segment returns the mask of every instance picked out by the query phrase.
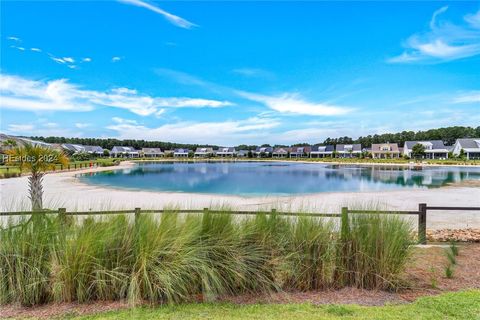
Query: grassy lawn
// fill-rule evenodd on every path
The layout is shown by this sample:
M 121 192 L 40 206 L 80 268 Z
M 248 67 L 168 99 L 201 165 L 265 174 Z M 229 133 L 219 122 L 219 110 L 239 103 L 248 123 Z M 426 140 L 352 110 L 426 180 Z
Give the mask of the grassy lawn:
M 94 315 L 77 317 L 72 319 L 213 319 L 294 319 L 298 320 L 311 319 L 417 319 L 480 319 L 480 290 L 449 293 L 434 297 L 424 297 L 411 304 L 376 307 L 365 307 L 353 305 L 327 305 L 299 304 L 265 304 L 245 305 L 223 304 L 190 304 L 175 306 L 167 306 L 152 308 L 145 307 L 104 313 Z

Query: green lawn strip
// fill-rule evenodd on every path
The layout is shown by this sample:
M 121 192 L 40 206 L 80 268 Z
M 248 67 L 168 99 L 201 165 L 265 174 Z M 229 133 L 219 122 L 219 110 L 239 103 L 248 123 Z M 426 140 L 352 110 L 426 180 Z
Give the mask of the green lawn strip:
M 71 319 L 90 319 L 94 320 L 103 319 L 213 319 L 293 319 L 297 320 L 312 319 L 405 319 L 409 320 L 416 319 L 430 319 L 434 320 L 443 319 L 480 319 L 480 289 L 460 292 L 448 293 L 433 297 L 424 297 L 411 304 L 399 305 L 390 305 L 378 307 L 367 307 L 355 305 L 324 305 L 302 304 L 263 304 L 243 305 L 206 303 L 165 306 L 152 308 L 144 307 L 73 318 Z

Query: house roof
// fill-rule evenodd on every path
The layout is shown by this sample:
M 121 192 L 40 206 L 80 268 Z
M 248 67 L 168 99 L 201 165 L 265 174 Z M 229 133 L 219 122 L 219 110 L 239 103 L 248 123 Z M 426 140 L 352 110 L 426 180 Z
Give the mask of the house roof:
M 271 147 L 257 147 L 255 151 L 255 152 L 260 153 L 260 152 L 271 153 L 273 152 L 273 148 Z
M 466 149 L 480 149 L 480 138 L 467 138 L 463 139 L 457 139 L 457 143 L 459 144 L 461 148 Z
M 162 150 L 159 148 L 142 148 L 142 152 L 146 154 L 163 154 Z
M 297 154 L 310 153 L 311 149 L 311 147 L 309 146 L 301 146 L 299 147 L 292 147 L 290 152 L 294 154 Z
M 67 144 L 62 144 L 62 147 L 67 150 L 73 152 L 80 152 L 85 150 L 84 146 L 75 144 L 69 144 L 65 143 Z
M 376 153 L 387 153 L 392 152 L 396 153 L 399 152 L 399 148 L 397 143 L 384 143 L 380 144 L 372 144 L 371 152 Z
M 206 148 L 196 148 L 195 154 L 196 153 L 213 153 L 213 148 L 209 147 L 204 147 Z
M 442 140 L 426 140 L 424 141 L 406 141 L 404 147 L 405 148 L 410 150 L 412 149 L 414 145 L 419 144 L 425 145 L 426 149 L 442 149 L 447 150 L 447 149 Z
M 115 153 L 122 153 L 135 152 L 139 152 L 132 147 L 128 146 L 115 146 L 112 148 L 112 152 Z
M 189 153 L 190 151 L 189 149 L 177 148 L 179 149 L 174 149 L 174 153 Z
M 234 153 L 235 151 L 235 147 L 220 147 L 215 151 L 218 153 Z
M 84 146 L 84 151 L 90 153 L 103 153 L 104 149 L 102 147 L 98 146 L 92 146 L 86 145 L 88 146 Z
M 329 145 L 323 146 L 319 145 L 315 145 L 314 147 L 313 145 L 311 152 L 333 152 L 334 150 L 335 149 L 333 145 Z
M 279 148 L 275 148 L 273 152 L 275 154 L 287 154 L 289 152 L 288 148 L 281 147 Z
M 362 150 L 361 144 L 339 144 L 337 145 L 336 146 L 336 151 L 339 152 L 349 152 L 351 149 L 352 151 L 353 152 L 361 152 Z

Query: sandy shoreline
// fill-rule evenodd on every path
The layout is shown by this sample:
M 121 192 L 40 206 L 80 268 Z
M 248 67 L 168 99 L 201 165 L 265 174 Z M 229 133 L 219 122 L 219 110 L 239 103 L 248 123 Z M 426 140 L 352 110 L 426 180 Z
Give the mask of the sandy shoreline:
M 44 180 L 45 200 L 45 207 L 55 208 L 62 207 L 73 210 L 131 209 L 139 206 L 144 209 L 170 207 L 178 207 L 184 209 L 225 206 L 231 208 L 247 210 L 266 209 L 275 208 L 279 210 L 294 211 L 302 210 L 316 212 L 339 212 L 342 206 L 346 206 L 359 208 L 367 206 L 393 210 L 416 210 L 419 203 L 425 203 L 436 206 L 480 206 L 480 189 L 477 185 L 469 186 L 468 184 L 431 189 L 423 189 L 393 190 L 377 192 L 335 192 L 296 196 L 275 196 L 247 197 L 227 195 L 196 194 L 116 189 L 90 185 L 81 182 L 74 176 L 78 174 L 122 169 L 134 166 L 134 162 L 122 162 L 119 166 L 91 168 L 75 171 L 47 174 Z M 29 208 L 27 193 L 27 177 L 20 177 L 0 180 L 1 211 L 24 210 Z M 472 211 L 461 211 L 455 212 L 431 211 L 428 216 L 428 227 L 433 229 L 452 228 L 480 227 L 480 212 Z

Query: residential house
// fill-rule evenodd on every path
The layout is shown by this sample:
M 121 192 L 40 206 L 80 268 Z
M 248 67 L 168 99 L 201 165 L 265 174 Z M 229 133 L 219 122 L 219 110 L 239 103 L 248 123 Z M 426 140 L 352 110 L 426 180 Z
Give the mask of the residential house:
M 289 152 L 289 148 L 283 147 L 279 147 L 281 148 L 275 148 L 272 154 L 272 157 L 275 158 L 284 158 L 288 157 Z
M 311 151 L 311 147 L 309 146 L 301 146 L 299 147 L 294 147 L 290 148 L 290 158 L 299 158 L 308 157 Z
M 175 157 L 188 157 L 190 152 L 190 150 L 188 149 L 179 148 L 174 150 L 173 155 Z
M 111 157 L 123 157 L 134 158 L 139 157 L 139 151 L 134 149 L 133 147 L 119 146 L 114 146 L 111 151 L 110 154 Z
M 341 158 L 345 158 L 360 157 L 362 150 L 361 144 L 338 144 L 340 145 L 336 145 L 336 151 L 337 157 Z
M 194 157 L 208 157 L 213 155 L 214 153 L 213 148 L 209 147 L 204 147 L 206 148 L 197 148 L 194 154 Z
M 453 154 L 456 156 L 460 155 L 462 149 L 463 151 L 467 160 L 476 159 L 480 159 L 480 138 L 468 138 L 464 139 L 457 139 L 453 147 Z
M 257 147 L 255 151 L 254 150 L 254 155 L 257 157 L 269 157 L 271 156 L 273 152 L 273 148 L 271 147 Z
M 244 157 L 244 158 L 248 157 L 249 151 L 250 150 L 239 150 L 237 154 L 237 157 Z
M 335 149 L 333 145 L 328 145 L 324 146 L 316 145 L 317 146 L 313 146 L 310 152 L 310 156 L 311 158 L 315 157 L 317 158 L 332 157 L 333 155 L 334 149 Z
M 63 144 L 60 146 L 69 153 L 72 154 L 74 154 L 84 152 L 84 148 L 85 149 L 83 145 L 74 144 L 70 144 L 67 143 Z
M 216 156 L 223 157 L 233 157 L 236 155 L 236 151 L 234 147 L 221 147 L 215 152 Z
M 92 146 L 86 145 L 88 146 L 84 146 L 84 152 L 97 156 L 103 156 L 104 152 L 104 150 L 102 147 L 98 146 Z
M 151 158 L 162 157 L 166 154 L 159 148 L 142 148 L 141 153 L 142 156 L 148 158 L 146 157 Z
M 386 159 L 391 158 L 398 158 L 400 157 L 400 153 L 399 148 L 397 143 L 382 143 L 380 144 L 372 144 L 371 150 L 372 158 L 382 159 L 382 158 Z
M 423 145 L 425 150 L 425 155 L 421 158 L 432 159 L 447 159 L 449 150 L 448 149 L 441 140 L 431 140 L 429 141 L 406 141 L 404 145 L 404 149 L 403 154 L 408 157 L 412 159 L 412 153 L 413 147 L 417 144 Z

